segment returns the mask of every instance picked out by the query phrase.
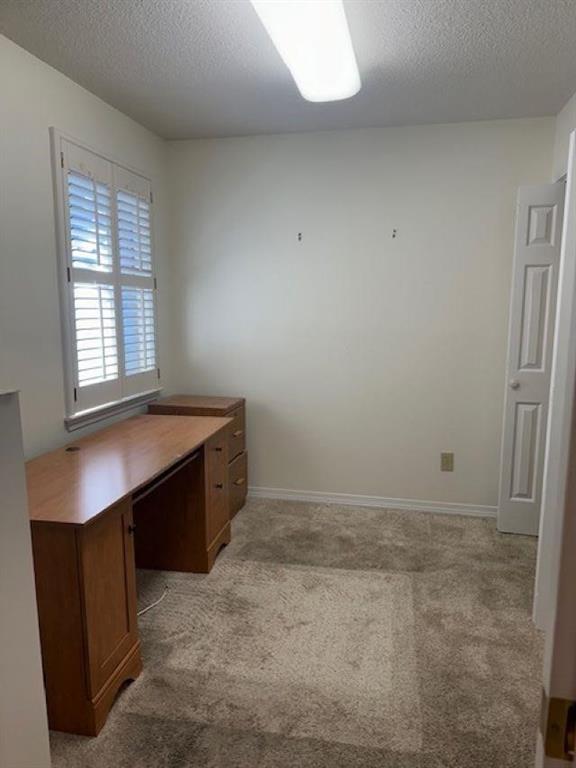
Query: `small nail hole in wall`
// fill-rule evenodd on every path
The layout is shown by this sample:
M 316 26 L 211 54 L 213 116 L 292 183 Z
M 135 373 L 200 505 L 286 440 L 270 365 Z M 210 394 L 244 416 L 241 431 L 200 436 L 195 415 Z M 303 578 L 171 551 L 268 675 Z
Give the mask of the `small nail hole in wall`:
M 392 233 L 392 237 L 394 240 L 397 236 L 397 229 L 395 228 L 393 228 Z
M 300 232 L 298 232 L 298 241 L 302 241 L 302 233 Z

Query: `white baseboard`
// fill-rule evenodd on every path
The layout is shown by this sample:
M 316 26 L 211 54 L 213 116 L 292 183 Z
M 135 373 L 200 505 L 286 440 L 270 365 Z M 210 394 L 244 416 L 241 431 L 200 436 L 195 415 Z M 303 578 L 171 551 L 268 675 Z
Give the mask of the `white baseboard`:
M 497 507 L 462 503 L 440 502 L 371 496 L 282 489 L 278 488 L 254 487 L 249 487 L 248 496 L 255 499 L 260 498 L 310 502 L 324 504 L 333 504 L 353 506 L 395 509 L 407 509 L 417 511 L 444 514 L 496 518 Z

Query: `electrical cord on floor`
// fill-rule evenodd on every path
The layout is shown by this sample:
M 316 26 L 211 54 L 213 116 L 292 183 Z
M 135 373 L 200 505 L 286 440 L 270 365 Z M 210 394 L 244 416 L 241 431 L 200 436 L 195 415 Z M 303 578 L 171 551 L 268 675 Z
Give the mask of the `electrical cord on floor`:
M 163 601 L 166 596 L 168 592 L 168 586 L 166 586 L 163 593 L 160 598 L 144 608 L 137 612 L 137 616 L 139 617 L 146 613 L 153 608 Z

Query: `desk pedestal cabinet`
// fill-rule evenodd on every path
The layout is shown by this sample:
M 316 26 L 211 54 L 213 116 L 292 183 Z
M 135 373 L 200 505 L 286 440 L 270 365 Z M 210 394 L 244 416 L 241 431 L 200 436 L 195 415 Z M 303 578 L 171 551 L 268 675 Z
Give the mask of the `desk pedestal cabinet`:
M 229 419 L 194 419 L 178 417 L 138 416 L 78 441 L 75 446 L 38 457 L 27 464 L 29 504 L 42 655 L 49 724 L 52 729 L 86 735 L 99 734 L 118 691 L 125 682 L 137 678 L 142 668 L 137 623 L 135 563 L 141 567 L 183 571 L 209 572 L 221 547 L 230 541 L 229 502 L 227 479 Z
M 32 536 L 44 674 L 50 728 L 86 735 L 96 735 L 103 726 L 110 707 L 122 683 L 138 676 L 142 668 L 137 629 L 133 531 L 131 504 L 127 499 L 86 526 L 33 523 Z

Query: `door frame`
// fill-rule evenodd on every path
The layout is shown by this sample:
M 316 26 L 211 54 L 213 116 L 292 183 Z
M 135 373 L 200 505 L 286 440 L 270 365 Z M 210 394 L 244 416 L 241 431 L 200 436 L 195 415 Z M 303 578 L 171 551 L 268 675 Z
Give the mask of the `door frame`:
M 555 613 L 555 600 L 562 533 L 561 527 L 565 493 L 565 479 L 567 474 L 570 440 L 571 418 L 573 398 L 572 371 L 575 365 L 576 349 L 576 333 L 570 333 L 569 328 L 576 328 L 576 233 L 569 231 L 572 227 L 568 212 L 569 206 L 576 207 L 576 131 L 570 135 L 568 162 L 570 181 L 566 174 L 561 180 L 566 182 L 565 209 L 557 300 L 548 421 L 546 441 L 538 549 L 533 608 L 533 619 L 538 628 L 547 632 L 551 630 Z
M 569 157 L 556 323 L 557 322 L 551 390 L 545 481 L 541 519 L 534 615 L 538 625 L 545 630 L 545 643 L 543 681 L 543 725 L 548 723 L 548 699 L 576 700 L 576 602 L 573 585 L 576 579 L 576 432 L 576 131 L 570 134 Z M 560 768 L 568 765 L 573 761 L 546 756 L 544 744 L 545 734 L 538 732 L 535 768 Z

